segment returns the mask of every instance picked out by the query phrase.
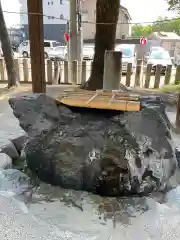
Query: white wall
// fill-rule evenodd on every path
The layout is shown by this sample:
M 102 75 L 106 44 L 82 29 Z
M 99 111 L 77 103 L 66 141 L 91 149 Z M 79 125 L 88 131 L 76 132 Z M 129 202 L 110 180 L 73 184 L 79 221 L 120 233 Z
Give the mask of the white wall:
M 69 1 L 67 0 L 43 0 L 43 14 L 51 17 L 44 17 L 44 24 L 65 24 L 69 18 Z M 19 0 L 21 7 L 21 12 L 27 12 L 27 0 Z M 21 23 L 24 24 L 28 24 L 28 16 L 23 14 L 21 16 Z M 63 16 L 64 20 L 59 19 L 63 14 Z M 7 0 L 3 0 L 5 1 Z M 16 0 L 12 0 L 14 1 Z M 58 19 L 56 19 L 57 17 Z

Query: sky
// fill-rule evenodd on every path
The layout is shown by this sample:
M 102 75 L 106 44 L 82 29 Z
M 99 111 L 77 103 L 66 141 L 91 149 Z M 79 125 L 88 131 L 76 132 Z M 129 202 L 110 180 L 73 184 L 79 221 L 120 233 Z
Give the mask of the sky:
M 167 9 L 167 5 L 165 1 L 166 0 L 121 0 L 121 4 L 126 7 L 127 7 L 131 16 L 133 24 L 134 23 L 139 22 L 137 23 L 156 21 L 159 16 L 163 16 L 174 17 L 174 15 L 173 14 L 168 12 Z M 2 4 L 3 10 L 8 11 L 15 11 L 19 12 L 19 0 L 1 0 Z M 5 14 L 5 17 L 6 23 L 8 27 L 13 26 L 20 23 L 20 19 L 19 15 L 15 14 Z
M 167 5 L 165 0 L 121 0 L 121 5 L 122 5 L 128 9 L 133 22 L 149 22 L 157 20 L 158 17 L 161 16 L 166 16 L 171 18 L 176 16 L 173 14 L 167 11 L 168 6 Z

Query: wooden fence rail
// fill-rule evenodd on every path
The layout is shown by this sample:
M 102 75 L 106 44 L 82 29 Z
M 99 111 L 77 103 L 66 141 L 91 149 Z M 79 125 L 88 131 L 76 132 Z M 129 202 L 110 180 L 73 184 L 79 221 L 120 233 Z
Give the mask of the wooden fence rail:
M 132 63 L 127 63 L 127 72 L 124 76 L 122 73 L 120 81 L 127 86 L 130 87 L 159 88 L 166 84 L 173 83 L 180 83 L 180 65 L 176 68 L 170 65 L 166 66 L 165 74 L 161 74 L 162 67 L 159 64 L 156 69 L 155 74 L 152 74 L 152 64 L 143 65 L 142 61 L 138 59 L 137 64 L 135 71 L 132 68 Z M 79 84 L 83 83 L 87 81 L 90 75 L 92 62 L 90 61 L 85 61 L 81 62 L 73 61 L 70 65 L 70 62 L 66 61 L 61 61 L 59 62 L 53 61 L 49 60 L 45 60 L 46 80 L 47 84 Z M 19 78 L 22 83 L 26 83 L 31 82 L 31 70 L 30 59 L 24 59 L 20 58 L 15 60 L 15 66 L 16 72 Z M 4 59 L 0 59 L 0 83 L 7 83 L 7 74 Z

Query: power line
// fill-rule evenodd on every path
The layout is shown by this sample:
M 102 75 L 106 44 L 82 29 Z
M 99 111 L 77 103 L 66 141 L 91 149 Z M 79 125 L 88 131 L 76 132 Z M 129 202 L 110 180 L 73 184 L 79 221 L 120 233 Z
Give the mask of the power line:
M 119 23 L 107 22 L 103 22 L 87 21 L 82 21 L 82 23 L 86 23 L 98 25 L 115 25 L 113 24 L 122 25 L 127 25 L 125 24 L 134 25 L 141 25 L 150 24 L 159 23 L 163 23 L 171 21 L 180 20 L 179 16 L 178 18 L 172 18 L 161 20 L 146 22 L 140 22 L 124 23 Z M 70 21 L 69 19 L 58 17 L 52 16 L 54 15 L 49 15 L 37 13 L 20 12 L 7 11 L 3 11 L 3 13 L 15 14 L 24 15 L 43 15 L 41 16 L 49 18 L 64 21 L 62 20 L 66 21 Z

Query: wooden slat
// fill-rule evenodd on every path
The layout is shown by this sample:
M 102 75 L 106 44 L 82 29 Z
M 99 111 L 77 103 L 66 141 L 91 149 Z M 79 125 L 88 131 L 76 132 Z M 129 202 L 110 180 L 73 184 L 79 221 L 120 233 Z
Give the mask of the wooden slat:
M 70 99 L 63 99 L 62 98 L 61 103 L 71 106 L 80 107 L 92 108 L 97 109 L 117 110 L 124 111 L 139 111 L 140 109 L 140 102 L 124 101 L 114 101 L 110 103 L 112 104 L 108 104 L 108 101 L 100 100 L 95 100 L 87 104 L 82 104 L 82 100 L 78 99 L 73 99 L 73 101 Z
M 98 109 L 117 110 L 126 111 L 139 111 L 140 109 L 140 105 L 139 96 L 135 95 L 130 95 L 132 94 L 116 91 L 109 92 L 99 91 L 87 91 L 89 92 L 83 91 L 78 91 L 80 92 L 73 91 L 75 92 L 69 92 L 68 94 L 67 92 L 65 96 L 60 96 L 56 99 L 57 101 L 70 106 L 81 107 L 93 108 Z

